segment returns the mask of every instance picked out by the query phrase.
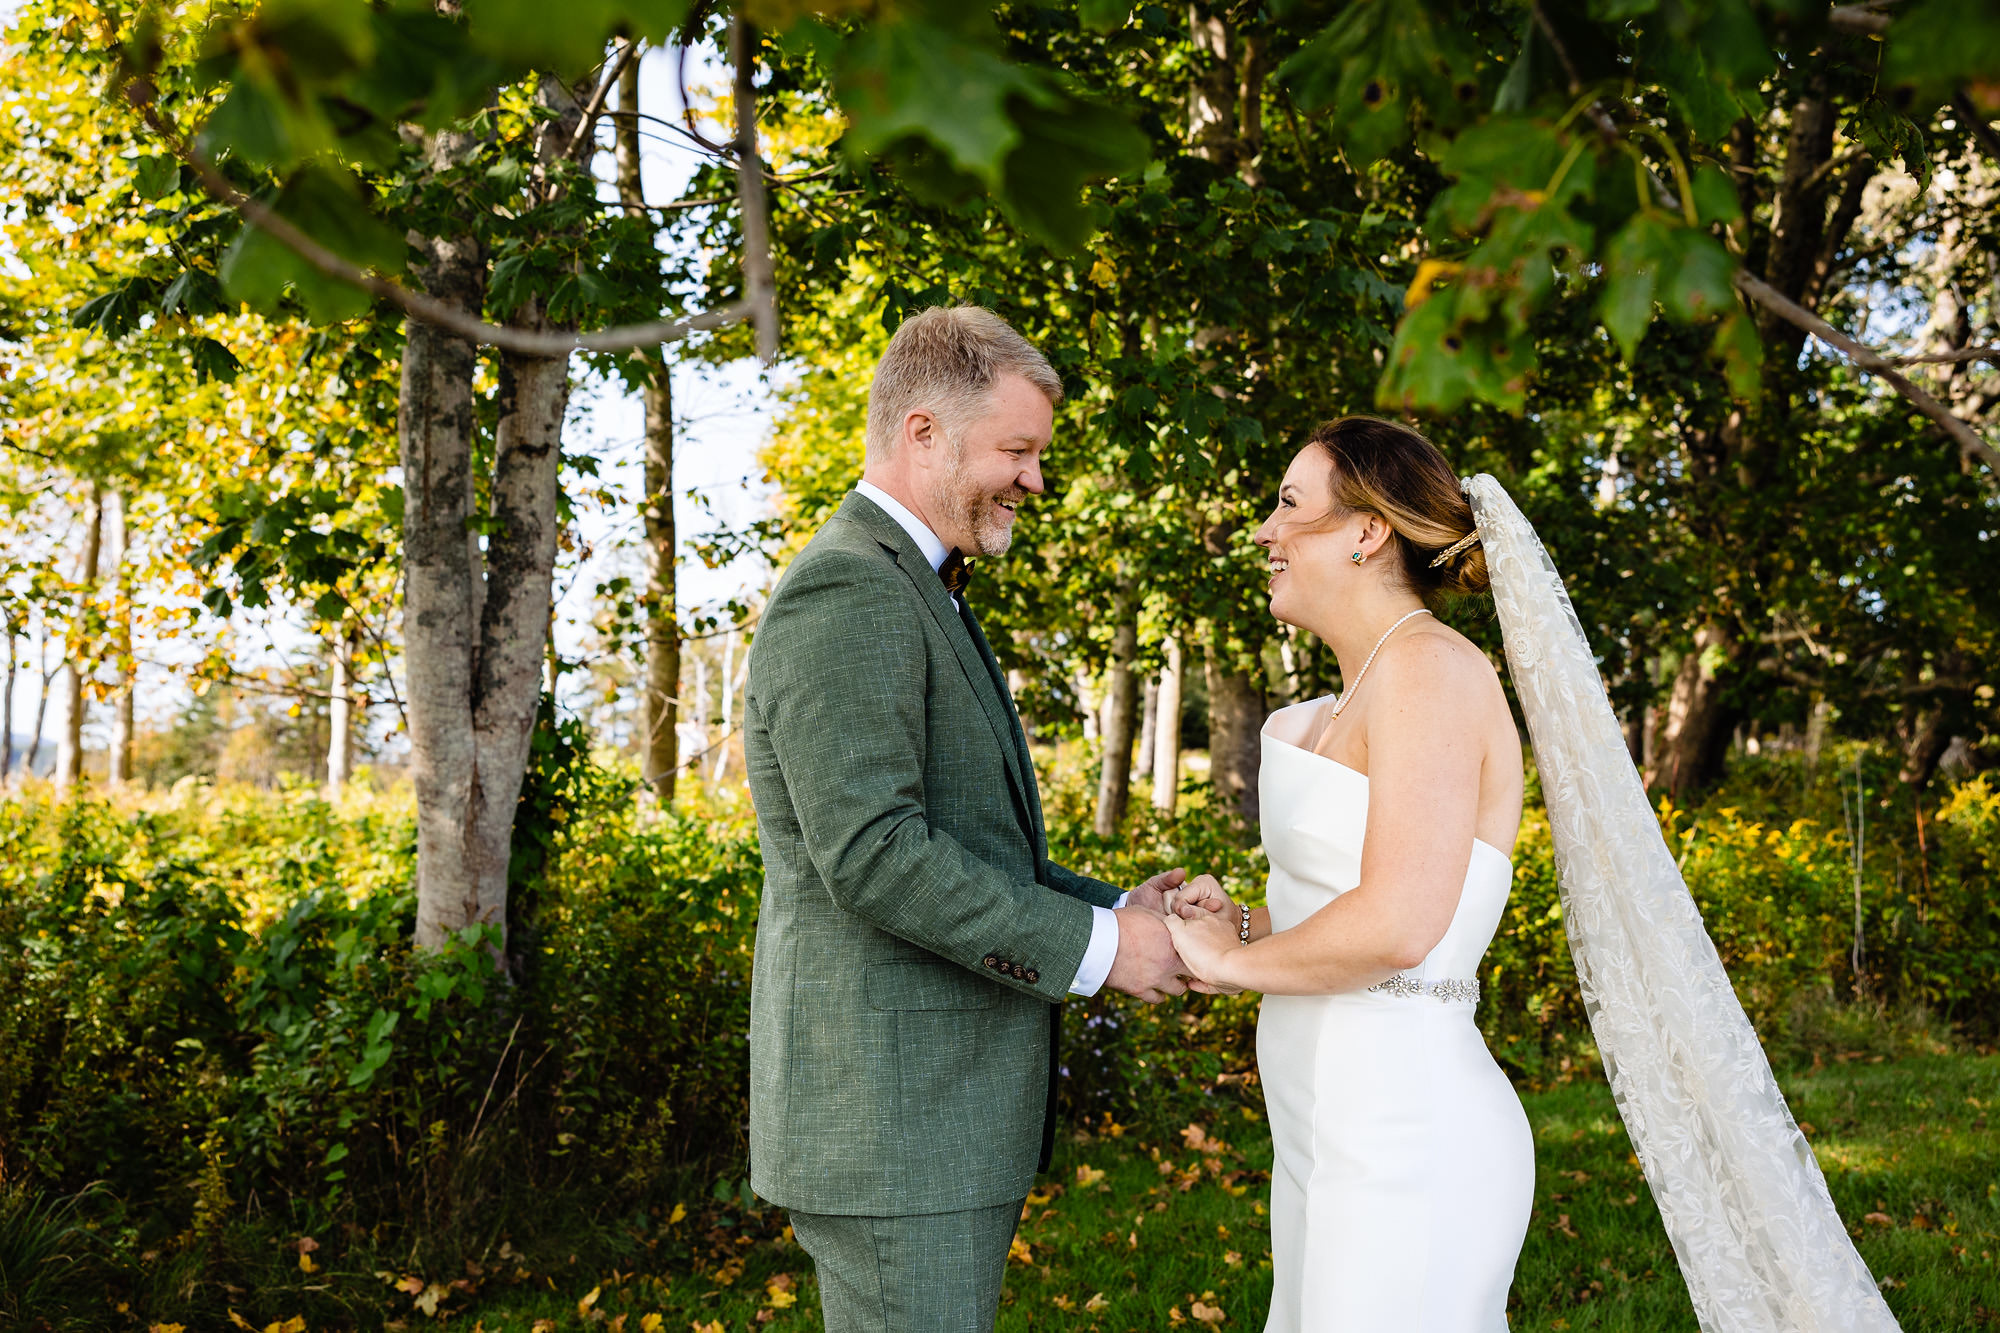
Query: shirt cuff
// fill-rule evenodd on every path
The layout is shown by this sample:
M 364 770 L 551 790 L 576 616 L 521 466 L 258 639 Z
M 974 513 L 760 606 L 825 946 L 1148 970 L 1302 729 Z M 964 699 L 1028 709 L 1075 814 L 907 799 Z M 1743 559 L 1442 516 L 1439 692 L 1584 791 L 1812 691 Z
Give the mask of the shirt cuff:
M 1087 997 L 1094 995 L 1102 986 L 1115 960 L 1119 935 L 1114 909 L 1092 906 L 1093 924 L 1091 937 L 1083 959 L 1069 988 L 1070 994 Z M 1121 895 L 1116 904 L 1122 908 L 1128 895 Z

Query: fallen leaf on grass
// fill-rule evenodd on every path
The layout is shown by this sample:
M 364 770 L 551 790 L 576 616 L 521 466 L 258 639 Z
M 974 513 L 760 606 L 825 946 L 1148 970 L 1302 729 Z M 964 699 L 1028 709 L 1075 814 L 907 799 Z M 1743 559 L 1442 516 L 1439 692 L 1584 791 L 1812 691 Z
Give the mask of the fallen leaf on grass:
M 1566 1213 L 1561 1213 L 1553 1225 L 1554 1229 L 1572 1239 L 1580 1239 L 1579 1235 L 1571 1225 L 1570 1216 Z
M 1085 1304 L 1083 1308 L 1087 1311 L 1094 1313 L 1108 1308 L 1110 1303 L 1101 1291 L 1093 1294 Z
M 1892 1227 L 1894 1223 L 1893 1218 L 1882 1212 L 1870 1212 L 1864 1216 L 1864 1221 L 1870 1224 L 1883 1227 Z
M 1242 1262 L 1242 1257 L 1240 1253 L 1235 1251 L 1229 1251 L 1222 1257 L 1226 1265 L 1232 1267 L 1240 1266 Z
M 677 1202 L 668 1219 L 668 1225 L 676 1225 L 686 1219 L 687 1213 L 685 1205 Z
M 148 1333 L 185 1333 L 185 1326 L 177 1323 L 167 1324 L 151 1324 L 148 1329 Z
M 1221 1307 L 1208 1304 L 1203 1301 L 1198 1300 L 1190 1304 L 1190 1314 L 1196 1321 L 1213 1326 L 1218 1326 L 1226 1320 L 1227 1316 Z
M 228 1316 L 232 1326 L 249 1331 L 249 1333 L 257 1333 L 256 1328 L 232 1308 L 228 1310 Z
M 640 1321 L 640 1333 L 659 1333 L 663 1323 L 663 1316 L 656 1312 L 643 1315 Z
M 1173 1306 L 1169 1308 L 1168 1315 L 1170 1324 L 1175 1325 L 1180 1325 L 1186 1322 L 1185 1318 L 1177 1306 Z
M 706 1324 L 702 1324 L 698 1322 L 691 1324 L 692 1333 L 726 1333 L 722 1321 L 718 1319 Z
M 580 1316 L 588 1317 L 592 1308 L 600 1298 L 601 1292 L 601 1286 L 595 1286 L 577 1302 L 577 1311 Z
M 1089 1188 L 1098 1184 L 1105 1179 L 1106 1172 L 1092 1167 L 1087 1164 L 1079 1164 L 1077 1171 L 1077 1180 L 1079 1188 Z
M 1066 1294 L 1057 1294 L 1051 1298 L 1051 1303 L 1055 1308 L 1067 1312 L 1074 1308 L 1074 1300 Z
M 1179 1132 L 1184 1141 L 1185 1146 L 1191 1151 L 1202 1151 L 1207 1147 L 1208 1139 L 1205 1129 L 1198 1124 L 1192 1123 Z
M 1031 1248 L 1022 1238 L 1016 1235 L 1010 1245 L 1009 1260 L 1032 1266 L 1033 1257 Z

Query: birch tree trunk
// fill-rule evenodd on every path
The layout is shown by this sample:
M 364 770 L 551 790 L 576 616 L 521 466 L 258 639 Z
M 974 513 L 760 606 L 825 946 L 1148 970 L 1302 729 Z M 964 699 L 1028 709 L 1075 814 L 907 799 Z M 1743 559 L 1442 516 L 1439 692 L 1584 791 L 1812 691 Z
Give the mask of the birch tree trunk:
M 647 557 L 647 578 L 643 603 L 646 619 L 646 654 L 642 703 L 641 770 L 662 808 L 672 803 L 677 773 L 681 642 L 677 617 L 677 536 L 673 503 L 674 432 L 670 369 L 663 352 L 646 356 L 647 374 L 643 389 L 645 457 L 642 506 Z M 621 71 L 615 141 L 619 199 L 629 215 L 647 218 L 640 167 L 639 110 L 639 62 L 635 57 Z
M 18 633 L 11 619 L 6 629 L 6 647 L 7 657 L 4 695 L 0 697 L 0 788 L 4 788 L 11 779 L 15 755 L 13 725 L 14 721 L 13 700 L 18 671 L 17 650 Z
M 1137 655 L 1138 634 L 1131 594 L 1126 590 L 1116 602 L 1120 622 L 1115 632 L 1107 689 L 1100 779 L 1094 826 L 1099 836 L 1112 836 L 1123 821 L 1128 807 L 1132 749 L 1137 707 L 1137 680 L 1132 667 Z
M 1157 698 L 1157 718 L 1152 773 L 1152 801 L 1156 808 L 1170 815 L 1176 811 L 1179 782 L 1183 655 L 1178 638 L 1169 637 L 1164 644 L 1165 661 L 1159 679 Z
M 65 658 L 62 670 L 67 708 L 63 731 L 59 737 L 55 781 L 57 798 L 68 795 L 82 782 L 82 733 L 87 707 L 84 684 L 86 676 L 82 664 L 71 658 Z M 80 596 L 77 609 L 80 615 L 84 611 L 83 601 L 91 596 L 99 575 L 104 507 L 104 494 L 101 486 L 93 485 L 79 569 Z
M 38 660 L 37 667 L 39 679 L 38 699 L 30 745 L 24 767 L 26 776 L 33 777 L 42 744 L 54 672 L 48 667 L 48 626 L 45 618 L 38 646 Z
M 110 495 L 111 507 L 107 515 L 114 554 L 111 561 L 114 572 L 114 632 L 113 655 L 119 682 L 112 697 L 112 721 L 107 758 L 107 785 L 116 788 L 132 780 L 132 751 L 135 709 L 135 674 L 130 664 L 132 654 L 129 573 L 129 528 L 125 493 L 115 491 Z
M 328 708 L 329 736 L 326 758 L 327 774 L 325 794 L 328 801 L 335 801 L 341 796 L 352 775 L 352 747 L 354 723 L 352 665 L 353 640 L 343 632 L 333 642 Z
M 1250 672 L 1226 670 L 1212 649 L 1205 664 L 1210 704 L 1210 747 L 1211 781 L 1218 800 L 1226 803 L 1254 826 L 1259 816 L 1258 772 L 1260 765 L 1259 731 L 1265 716 L 1263 691 Z
M 406 623 L 412 763 L 419 809 L 417 946 L 434 949 L 468 925 L 493 925 L 504 939 L 512 829 L 542 688 L 543 649 L 552 607 L 561 433 L 569 392 L 567 359 L 501 354 L 487 549 L 467 522 L 475 510 L 473 379 L 477 353 L 470 344 L 410 320 L 406 342 L 400 422 L 405 480 Z M 466 238 L 416 238 L 420 279 L 431 294 L 476 315 L 483 307 L 486 256 Z M 579 105 L 560 80 L 544 75 L 536 96 L 554 114 L 539 126 L 538 155 L 544 171 L 566 150 L 582 115 Z M 545 332 L 557 327 L 533 300 L 510 320 L 517 326 Z M 433 152 L 434 167 L 461 159 L 472 145 L 441 134 Z
M 1138 746 L 1138 753 L 1133 772 L 1135 780 L 1151 780 L 1157 741 L 1159 686 L 1158 676 L 1146 680 L 1142 695 L 1140 736 Z

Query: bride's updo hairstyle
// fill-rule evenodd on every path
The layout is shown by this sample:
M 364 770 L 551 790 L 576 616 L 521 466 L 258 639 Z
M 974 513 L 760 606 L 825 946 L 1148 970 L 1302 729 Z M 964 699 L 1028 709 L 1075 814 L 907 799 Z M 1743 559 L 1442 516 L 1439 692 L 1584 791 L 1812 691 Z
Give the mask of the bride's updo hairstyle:
M 1434 569 L 1432 563 L 1442 551 L 1472 534 L 1475 518 L 1456 474 L 1439 449 L 1423 435 L 1401 424 L 1368 416 L 1348 415 L 1318 428 L 1307 442 L 1322 448 L 1330 459 L 1333 519 L 1356 513 L 1377 515 L 1390 525 L 1404 581 L 1426 604 L 1435 607 L 1448 597 L 1485 594 L 1490 586 L 1483 548 L 1475 541 Z

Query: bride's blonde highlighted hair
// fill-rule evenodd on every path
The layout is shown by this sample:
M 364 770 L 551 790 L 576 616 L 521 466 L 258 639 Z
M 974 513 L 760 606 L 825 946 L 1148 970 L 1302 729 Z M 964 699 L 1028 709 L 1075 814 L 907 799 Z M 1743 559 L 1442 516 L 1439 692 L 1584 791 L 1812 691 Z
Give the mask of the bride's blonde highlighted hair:
M 1320 426 L 1307 442 L 1324 450 L 1332 465 L 1330 488 L 1334 519 L 1355 513 L 1378 515 L 1392 528 L 1403 580 L 1428 604 L 1434 606 L 1446 597 L 1485 594 L 1490 588 L 1484 552 L 1477 540 L 1439 562 L 1442 553 L 1475 534 L 1474 516 L 1459 479 L 1441 451 L 1423 435 L 1405 425 L 1365 415 L 1349 415 Z

